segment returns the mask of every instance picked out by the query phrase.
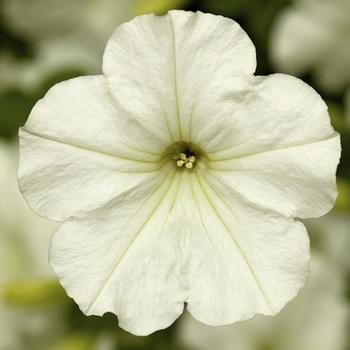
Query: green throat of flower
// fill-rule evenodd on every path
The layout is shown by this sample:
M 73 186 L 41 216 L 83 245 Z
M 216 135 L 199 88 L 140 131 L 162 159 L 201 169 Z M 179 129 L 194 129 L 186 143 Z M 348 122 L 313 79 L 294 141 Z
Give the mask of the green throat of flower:
M 196 146 L 191 143 L 183 142 L 178 142 L 168 147 L 166 153 L 170 155 L 171 159 L 179 170 L 181 169 L 192 170 L 197 166 L 198 162 L 203 154 L 199 147 Z

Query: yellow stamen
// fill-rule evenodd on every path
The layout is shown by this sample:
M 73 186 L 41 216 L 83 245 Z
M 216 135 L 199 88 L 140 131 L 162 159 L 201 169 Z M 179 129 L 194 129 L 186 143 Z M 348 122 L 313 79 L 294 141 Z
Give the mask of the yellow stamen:
M 180 159 L 184 161 L 188 160 L 187 159 L 187 157 L 185 153 L 181 153 L 180 155 Z

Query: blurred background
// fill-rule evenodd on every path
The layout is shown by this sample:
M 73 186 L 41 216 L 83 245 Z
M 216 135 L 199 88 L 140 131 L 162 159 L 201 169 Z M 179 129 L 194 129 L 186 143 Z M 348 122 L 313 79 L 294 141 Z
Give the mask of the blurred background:
M 350 0 L 25 0 L 0 0 L 0 350 L 130 350 L 135 349 L 176 350 L 350 350 L 350 59 Z M 117 318 L 109 313 L 102 317 L 84 316 L 61 288 L 50 270 L 47 260 L 50 238 L 57 225 L 37 217 L 28 209 L 17 188 L 17 133 L 19 126 L 23 125 L 32 107 L 54 83 L 80 75 L 100 74 L 102 53 L 107 39 L 116 26 L 138 14 L 153 12 L 163 15 L 170 8 L 197 10 L 223 15 L 237 20 L 256 45 L 258 63 L 257 74 L 265 75 L 277 72 L 289 73 L 299 77 L 315 88 L 327 102 L 334 128 L 341 134 L 343 151 L 338 173 L 339 196 L 335 209 L 323 218 L 305 221 L 311 237 L 312 254 L 311 273 L 307 284 L 298 297 L 275 318 L 259 316 L 250 321 L 219 328 L 206 327 L 195 321 L 186 313 L 171 327 L 147 337 L 135 337 L 117 328 Z

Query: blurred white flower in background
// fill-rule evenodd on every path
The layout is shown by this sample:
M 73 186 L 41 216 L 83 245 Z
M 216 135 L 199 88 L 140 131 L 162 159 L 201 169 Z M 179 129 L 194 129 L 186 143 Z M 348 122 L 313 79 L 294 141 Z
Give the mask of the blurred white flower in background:
M 271 33 L 271 56 L 273 61 L 279 69 L 285 72 L 300 75 L 312 71 L 316 83 L 327 92 L 336 93 L 340 91 L 350 83 L 350 0 L 295 0 L 292 5 L 279 15 Z
M 96 74 L 101 73 L 101 66 L 102 54 L 107 40 L 117 26 L 133 17 L 138 12 L 162 12 L 172 7 L 183 4 L 186 0 L 65 0 L 61 1 L 53 0 L 3 0 L 1 4 L 4 19 L 7 26 L 15 33 L 25 38 L 34 46 L 35 57 L 16 61 L 8 54 L 0 54 L 0 89 L 16 86 L 26 89 L 33 89 L 44 79 L 50 75 L 65 69 L 76 70 L 85 74 Z
M 312 238 L 315 242 L 315 246 L 327 256 L 329 260 L 337 264 L 340 269 L 343 269 L 350 273 L 350 256 L 349 252 L 350 248 L 350 217 L 349 213 L 345 213 L 332 211 L 332 212 L 316 220 L 313 219 L 305 221 L 307 228 L 312 234 Z
M 24 88 L 32 89 L 44 78 L 60 69 L 77 69 L 89 74 L 99 73 L 102 54 L 106 41 L 116 26 L 122 22 L 132 17 L 136 0 L 125 1 L 105 0 L 66 0 L 62 1 L 50 0 L 3 0 L 2 6 L 4 19 L 12 31 L 24 37 L 34 45 L 35 57 L 31 60 L 14 61 L 12 57 L 6 56 L 0 56 L 0 88 L 18 84 Z
M 19 191 L 17 182 L 18 152 L 17 145 L 0 140 L 0 187 L 1 191 L 0 200 L 0 256 L 1 260 L 0 269 L 0 348 L 5 350 L 36 349 L 46 341 L 54 339 L 55 335 L 60 334 L 63 326 L 58 315 L 57 309 L 44 308 L 31 309 L 27 304 L 29 299 L 33 300 L 39 298 L 38 294 L 42 288 L 51 290 L 53 275 L 48 263 L 48 248 L 53 233 L 58 225 L 38 217 L 29 209 Z M 18 292 L 21 296 L 20 304 L 26 304 L 24 308 L 8 305 L 7 298 L 14 299 L 18 298 Z M 53 318 L 56 322 L 50 322 Z M 27 281 L 31 287 L 28 288 Z M 33 342 L 28 343 L 31 338 Z M 36 281 L 33 286 L 32 281 Z
M 331 263 L 326 256 L 314 252 L 311 265 L 311 271 L 307 284 L 298 297 L 287 305 L 278 316 L 274 317 L 257 316 L 252 320 L 230 326 L 215 328 L 211 328 L 199 323 L 187 314 L 180 324 L 179 335 L 185 345 L 194 350 L 210 350 L 214 349 L 227 350 L 297 350 L 345 350 L 348 338 L 349 320 L 350 313 L 348 303 L 345 298 L 345 290 L 346 276 L 338 266 Z
M 13 279 L 20 279 L 48 277 L 54 276 L 48 263 L 48 249 L 52 235 L 58 225 L 45 219 L 40 218 L 29 209 L 22 196 L 18 188 L 17 178 L 18 158 L 18 148 L 16 144 L 0 141 L 0 186 L 1 190 L 0 203 L 0 238 L 1 274 L 0 279 L 1 283 L 7 282 Z

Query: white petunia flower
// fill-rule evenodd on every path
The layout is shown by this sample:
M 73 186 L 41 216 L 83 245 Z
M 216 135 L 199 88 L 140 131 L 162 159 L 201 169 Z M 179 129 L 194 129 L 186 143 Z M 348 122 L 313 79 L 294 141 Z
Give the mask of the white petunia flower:
M 5 23 L 14 31 L 34 44 L 36 56 L 31 60 L 14 61 L 12 57 L 0 56 L 0 68 L 1 76 L 0 80 L 2 88 L 18 84 L 24 88 L 31 89 L 49 75 L 60 69 L 79 69 L 90 74 L 100 74 L 100 63 L 104 46 L 116 25 L 131 18 L 136 1 L 94 0 L 90 1 L 82 0 L 67 1 L 43 0 L 4 0 L 2 5 Z
M 35 106 L 26 124 L 20 131 L 20 157 L 19 180 L 22 193 L 35 211 L 42 216 L 63 222 L 51 241 L 51 265 L 67 292 L 87 315 L 101 315 L 109 311 L 118 315 L 120 326 L 133 333 L 143 335 L 168 326 L 182 313 L 186 302 L 190 313 L 198 320 L 211 325 L 222 325 L 250 318 L 257 313 L 275 315 L 303 286 L 308 271 L 309 243 L 305 227 L 293 218 L 318 217 L 332 208 L 336 195 L 335 172 L 340 152 L 339 137 L 330 124 L 326 105 L 315 91 L 298 79 L 280 74 L 263 77 L 254 77 L 256 62 L 254 46 L 239 25 L 230 19 L 209 14 L 172 11 L 163 18 L 152 15 L 141 16 L 119 27 L 108 42 L 103 61 L 103 75 L 82 77 L 58 84 Z
M 350 83 L 350 2 L 346 0 L 296 0 L 294 4 L 279 16 L 273 28 L 271 35 L 271 55 L 273 60 L 279 68 L 285 72 L 295 74 L 303 74 L 311 70 L 317 83 L 323 88 L 331 92 L 337 92 Z
M 308 350 L 346 350 L 350 314 L 345 295 L 345 285 L 346 275 L 339 270 L 338 266 L 331 263 L 325 255 L 319 255 L 315 254 L 312 260 L 310 277 L 305 288 L 297 299 L 293 300 L 279 315 L 274 318 L 259 316 L 250 321 L 220 328 L 213 328 L 203 325 L 186 315 L 180 325 L 180 338 L 185 345 L 194 350 L 211 350 L 215 348 L 222 350 L 263 350 L 267 349 L 282 350 L 293 350 L 297 349 Z

